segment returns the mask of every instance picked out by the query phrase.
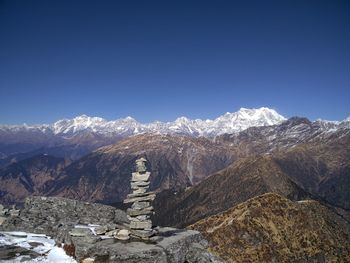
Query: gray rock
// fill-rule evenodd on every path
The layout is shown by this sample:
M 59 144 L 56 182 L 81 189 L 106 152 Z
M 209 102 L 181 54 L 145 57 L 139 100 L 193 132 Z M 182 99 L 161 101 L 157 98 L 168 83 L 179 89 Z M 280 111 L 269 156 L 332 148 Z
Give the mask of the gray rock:
M 196 243 L 201 243 L 204 238 L 198 231 L 190 230 L 182 230 L 171 228 L 160 228 L 157 236 L 164 236 L 166 237 L 156 243 L 157 245 L 163 248 L 167 254 L 168 262 L 178 263 L 182 263 L 187 260 L 187 256 L 190 250 L 191 244 Z
M 142 221 L 146 220 L 150 220 L 150 216 L 148 215 L 138 215 L 140 216 L 136 216 L 135 218 Z
M 131 189 L 136 190 L 140 190 L 140 189 L 144 190 L 148 190 L 149 189 L 149 185 L 142 186 L 140 185 L 134 185 L 132 182 L 131 185 Z
M 95 232 L 97 235 L 101 235 L 106 233 L 109 229 L 108 226 L 104 225 L 106 226 L 100 226 L 95 228 Z
M 150 176 L 150 172 L 147 172 L 143 174 L 135 172 L 136 173 L 132 173 L 132 176 L 131 181 L 134 182 L 143 182 L 141 181 L 145 182 L 148 181 L 148 180 Z
M 141 230 L 131 229 L 130 231 L 131 235 L 139 238 L 146 239 L 150 238 L 155 233 L 151 230 Z
M 116 236 L 115 234 L 115 238 L 119 239 L 120 240 L 128 240 L 130 238 L 129 235 L 129 233 L 130 235 L 129 230 L 122 229 L 124 230 L 119 230 L 117 234 Z
M 134 263 L 138 262 L 143 263 L 152 263 L 156 262 L 163 263 L 182 263 L 186 262 L 193 263 L 223 263 L 223 261 L 208 252 L 205 248 L 207 244 L 199 232 L 190 230 L 182 230 L 171 228 L 158 228 L 158 237 L 153 237 L 145 243 L 131 240 L 125 241 L 121 241 L 114 239 L 99 240 L 94 243 L 88 242 L 82 237 L 75 237 L 72 241 L 75 247 L 75 256 L 78 262 L 88 257 L 95 258 L 96 262 L 123 263 Z M 132 235 L 135 230 L 130 230 Z
M 148 189 L 147 188 L 143 188 L 139 187 L 138 188 L 134 188 L 133 191 L 134 194 L 142 194 L 146 193 Z
M 53 237 L 60 236 L 60 241 L 66 235 L 61 232 L 70 231 L 75 225 L 80 224 L 114 225 L 118 224 L 123 225 L 128 223 L 127 215 L 124 211 L 113 208 L 115 207 L 100 204 L 96 204 L 58 197 L 41 197 L 33 196 L 27 198 L 23 209 L 18 217 L 13 217 L 9 218 L 0 226 L 0 230 L 9 231 L 24 231 L 42 234 L 46 234 Z
M 137 262 L 142 263 L 164 263 L 168 262 L 166 253 L 163 249 L 153 244 L 148 244 L 141 242 L 132 242 L 118 241 L 111 239 L 106 239 L 108 240 L 103 240 L 90 247 L 87 251 L 87 255 L 94 258 L 104 260 L 103 262 L 116 263 L 135 263 Z M 83 258 L 81 257 L 77 257 L 77 261 Z
M 130 228 L 133 229 L 151 229 L 152 227 L 152 222 L 149 220 L 145 220 L 147 221 L 138 221 L 140 222 L 135 221 L 131 221 L 130 224 Z
M 92 234 L 91 230 L 87 228 L 73 228 L 70 232 L 69 230 L 69 234 L 74 237 L 82 237 L 87 236 Z
M 128 198 L 124 200 L 124 203 L 131 203 L 145 201 L 153 201 L 155 198 L 155 194 L 151 194 L 153 195 L 142 196 L 138 197 Z
M 139 210 L 131 209 L 127 209 L 127 215 L 131 216 L 148 215 L 149 215 L 153 213 L 153 207 L 151 207 L 153 206 L 149 207 Z
M 130 198 L 141 197 L 152 196 L 156 194 L 153 192 L 137 193 L 136 194 L 134 190 L 133 193 L 127 195 L 127 198 L 132 199 Z
M 150 202 L 136 202 L 132 204 L 131 208 L 135 210 L 140 210 L 151 206 Z
M 10 245 L 5 245 L 1 247 L 0 252 L 0 262 L 18 262 L 14 260 L 19 256 L 23 256 L 22 258 L 22 262 L 31 261 L 40 256 L 40 254 L 32 250 L 27 249 L 22 247 Z
M 133 187 L 141 186 L 142 187 L 149 186 L 150 182 L 148 181 L 140 181 L 136 182 L 131 182 L 131 187 L 133 190 Z
M 208 262 L 215 263 L 224 263 L 224 261 L 212 254 L 207 251 L 201 244 L 197 243 L 192 243 L 194 244 L 191 244 L 188 252 L 186 256 L 186 259 L 188 263 L 210 263 Z
M 20 210 L 17 210 L 13 209 L 9 211 L 9 215 L 13 217 L 15 216 L 19 216 L 20 214 Z

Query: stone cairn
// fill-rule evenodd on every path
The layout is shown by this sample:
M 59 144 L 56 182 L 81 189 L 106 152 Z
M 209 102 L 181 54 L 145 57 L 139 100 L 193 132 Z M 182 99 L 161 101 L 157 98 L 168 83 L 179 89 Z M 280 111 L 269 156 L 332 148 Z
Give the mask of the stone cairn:
M 127 195 L 127 199 L 123 200 L 125 204 L 132 203 L 131 208 L 127 208 L 127 214 L 130 221 L 130 233 L 133 237 L 147 240 L 155 233 L 152 229 L 152 222 L 150 216 L 154 213 L 151 204 L 155 197 L 155 192 L 148 192 L 150 181 L 149 182 L 150 172 L 147 172 L 145 163 L 147 162 L 145 158 L 141 158 L 136 160 L 136 172 L 132 173 L 131 185 L 132 193 Z

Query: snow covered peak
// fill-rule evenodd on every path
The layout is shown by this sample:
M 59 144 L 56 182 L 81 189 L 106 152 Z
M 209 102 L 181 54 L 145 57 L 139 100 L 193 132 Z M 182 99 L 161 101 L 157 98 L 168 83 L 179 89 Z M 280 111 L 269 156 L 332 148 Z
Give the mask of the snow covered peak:
M 97 117 L 90 117 L 86 115 L 82 115 L 76 117 L 72 119 L 66 119 L 60 120 L 58 121 L 53 124 L 53 130 L 55 134 L 59 134 L 63 133 L 64 134 L 75 133 L 83 130 L 90 129 L 93 131 L 97 131 L 99 127 L 105 125 L 106 121 L 105 119 Z
M 219 130 L 222 131 L 215 135 L 226 133 L 234 133 L 239 132 L 250 127 L 257 126 L 262 126 L 273 125 L 278 124 L 286 120 L 286 118 L 276 112 L 275 110 L 263 107 L 258 109 L 252 109 L 242 108 L 238 111 L 233 113 L 227 113 L 221 116 L 214 120 L 212 125 L 215 130 Z
M 341 122 L 350 122 L 350 116 L 348 117 Z
M 210 137 L 220 135 L 226 133 L 236 133 L 253 126 L 262 126 L 279 124 L 286 119 L 274 110 L 263 107 L 264 108 L 254 109 L 241 108 L 239 111 L 231 113 L 229 112 L 213 120 L 205 120 L 197 119 L 193 120 L 186 117 L 180 117 L 172 122 L 160 122 L 158 121 L 146 124 L 142 124 L 138 122 L 133 118 L 129 116 L 124 118 L 111 121 L 98 117 L 92 117 L 85 115 L 78 116 L 71 119 L 63 119 L 56 122 L 51 125 L 29 126 L 13 126 L 13 128 L 28 130 L 34 127 L 45 132 L 51 131 L 54 135 L 73 136 L 78 133 L 86 131 L 111 136 L 117 135 L 126 136 L 148 132 L 150 133 L 171 134 L 175 133 L 180 134 L 186 134 L 194 136 L 206 136 Z M 7 130 L 12 127 L 6 126 Z

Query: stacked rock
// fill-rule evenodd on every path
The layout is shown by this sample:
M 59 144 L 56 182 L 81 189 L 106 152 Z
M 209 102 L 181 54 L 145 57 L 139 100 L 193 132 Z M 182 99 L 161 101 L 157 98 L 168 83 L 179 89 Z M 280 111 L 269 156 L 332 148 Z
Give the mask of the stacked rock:
M 132 174 L 131 184 L 132 194 L 127 195 L 127 199 L 124 200 L 124 203 L 132 203 L 131 208 L 127 209 L 127 214 L 130 221 L 130 231 L 131 235 L 137 238 L 148 239 L 154 234 L 152 227 L 152 222 L 150 217 L 153 212 L 153 208 L 151 205 L 151 201 L 153 201 L 155 197 L 155 192 L 148 192 L 150 181 L 149 182 L 150 172 L 147 172 L 145 163 L 147 159 L 141 158 L 136 161 L 136 172 Z

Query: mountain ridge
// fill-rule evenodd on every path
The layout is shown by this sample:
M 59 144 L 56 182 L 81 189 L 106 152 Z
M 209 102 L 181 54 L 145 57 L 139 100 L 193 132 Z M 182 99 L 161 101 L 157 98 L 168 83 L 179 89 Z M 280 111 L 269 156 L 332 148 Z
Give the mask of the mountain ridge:
M 232 113 L 228 112 L 220 116 L 213 120 L 191 119 L 183 116 L 178 118 L 172 122 L 164 122 L 156 121 L 149 123 L 142 124 L 129 116 L 125 118 L 109 121 L 99 117 L 92 117 L 85 115 L 78 116 L 72 119 L 65 119 L 59 120 L 52 124 L 26 125 L 0 125 L 0 131 L 17 132 L 28 130 L 34 132 L 42 132 L 46 134 L 70 136 L 80 131 L 89 130 L 98 133 L 108 135 L 118 134 L 121 135 L 133 135 L 147 132 L 150 133 L 174 133 L 187 134 L 197 136 L 214 136 L 226 133 L 232 133 L 241 131 L 249 127 L 256 126 L 261 126 L 279 124 L 287 119 L 275 111 L 266 107 L 262 107 L 257 109 L 252 109 L 242 108 L 238 111 Z

